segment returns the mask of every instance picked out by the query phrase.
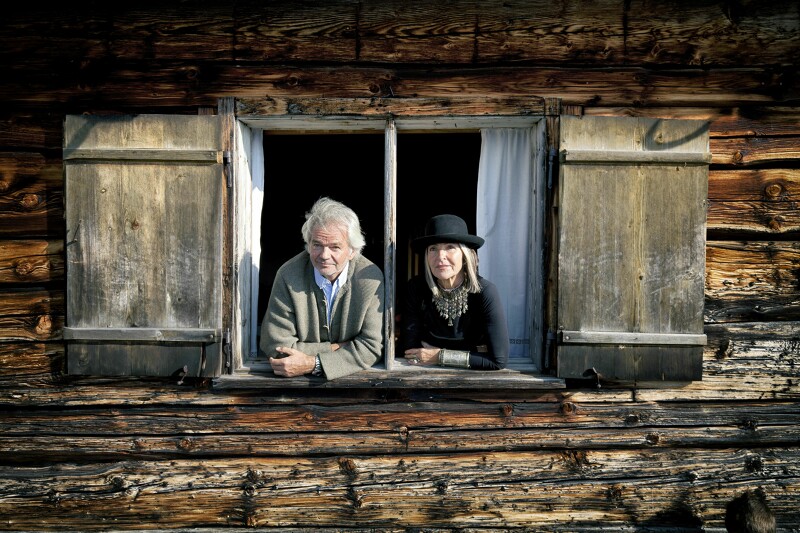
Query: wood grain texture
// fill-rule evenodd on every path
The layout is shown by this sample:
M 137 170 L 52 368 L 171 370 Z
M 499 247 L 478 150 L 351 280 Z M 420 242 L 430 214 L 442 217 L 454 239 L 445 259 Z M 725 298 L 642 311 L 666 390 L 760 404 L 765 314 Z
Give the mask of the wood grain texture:
M 664 525 L 723 524 L 724 503 L 746 487 L 766 484 L 771 505 L 780 516 L 792 516 L 797 495 L 797 450 L 766 447 L 755 452 L 725 448 L 712 450 L 684 449 L 680 453 L 664 454 L 654 451 L 542 451 L 414 455 L 388 455 L 377 457 L 264 458 L 70 464 L 35 467 L 0 467 L 0 519 L 17 529 L 51 529 L 56 523 L 62 528 L 102 529 L 110 522 L 120 529 L 137 527 L 144 515 L 156 527 L 181 527 L 206 526 L 227 527 L 262 526 L 299 527 L 312 523 L 317 527 L 477 526 L 484 527 L 564 526 L 579 529 L 601 521 L 605 525 L 623 525 L 635 517 L 638 522 Z M 577 501 L 592 501 L 592 508 L 575 509 Z M 103 516 L 99 522 L 88 521 L 86 516 Z M 653 483 L 653 479 L 669 479 L 670 483 Z
M 211 2 L 205 0 L 179 3 L 79 3 L 57 10 L 31 2 L 6 8 L 0 30 L 0 98 L 5 103 L 0 122 L 0 529 L 34 531 L 262 529 L 272 531 L 499 531 L 724 531 L 724 504 L 742 490 L 763 487 L 784 531 L 800 530 L 798 460 L 800 308 L 798 297 L 798 183 L 800 8 L 795 0 L 719 2 L 460 0 L 409 3 L 401 0 L 313 0 Z M 447 115 L 446 100 L 471 99 L 475 114 L 523 111 L 522 101 L 548 98 L 548 125 L 557 126 L 553 102 L 566 114 L 707 120 L 713 159 L 709 177 L 703 328 L 702 381 L 625 384 L 576 379 L 563 389 L 473 388 L 341 388 L 218 389 L 210 379 L 67 376 L 62 334 L 66 288 L 56 249 L 74 236 L 64 223 L 63 120 L 66 115 L 192 114 L 216 112 L 219 97 L 247 98 L 256 112 L 313 114 L 345 110 L 378 115 L 393 111 Z M 15 270 L 28 261 L 27 278 Z

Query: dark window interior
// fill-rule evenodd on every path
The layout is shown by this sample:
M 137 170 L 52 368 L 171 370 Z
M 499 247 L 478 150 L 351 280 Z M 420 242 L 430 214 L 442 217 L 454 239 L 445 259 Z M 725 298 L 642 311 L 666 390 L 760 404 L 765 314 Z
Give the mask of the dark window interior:
M 383 269 L 384 258 L 384 134 L 264 135 L 265 187 L 261 245 L 262 250 L 259 291 L 259 317 L 263 318 L 275 272 L 282 263 L 304 249 L 301 231 L 305 213 L 319 197 L 328 196 L 344 203 L 357 212 L 367 241 L 363 254 Z M 404 281 L 419 268 L 418 258 L 409 256 L 409 242 L 421 232 L 427 219 L 435 214 L 452 213 L 465 219 L 471 231 L 475 232 L 476 191 L 481 142 L 480 133 L 399 134 L 397 149 L 397 195 L 396 310 L 402 310 Z

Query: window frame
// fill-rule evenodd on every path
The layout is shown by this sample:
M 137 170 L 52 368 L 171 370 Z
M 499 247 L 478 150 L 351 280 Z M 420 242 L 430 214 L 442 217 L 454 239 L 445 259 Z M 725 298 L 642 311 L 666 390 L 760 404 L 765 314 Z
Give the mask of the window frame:
M 253 276 L 247 267 L 252 268 L 252 244 L 256 239 L 246 223 L 253 215 L 253 175 L 264 161 L 247 148 L 261 142 L 264 132 L 288 134 L 343 133 L 383 133 L 385 138 L 384 159 L 384 220 L 396 220 L 397 154 L 397 133 L 478 132 L 484 128 L 539 128 L 544 142 L 547 127 L 542 99 L 534 99 L 539 111 L 508 114 L 501 113 L 480 115 L 458 114 L 451 109 L 447 115 L 419 115 L 407 116 L 390 113 L 350 115 L 330 115 L 318 114 L 298 115 L 241 114 L 234 119 L 233 210 L 234 264 L 239 266 L 235 273 L 232 326 L 227 334 L 230 344 L 227 350 L 230 358 L 227 365 L 230 373 L 217 378 L 217 387 L 300 387 L 319 386 L 337 388 L 369 387 L 462 388 L 472 389 L 505 387 L 547 389 L 564 388 L 564 380 L 542 374 L 547 354 L 543 353 L 544 324 L 544 300 L 542 296 L 546 276 L 544 260 L 540 266 L 539 288 L 531 334 L 531 344 L 542 344 L 531 350 L 531 363 L 513 361 L 505 371 L 481 372 L 436 367 L 420 369 L 395 358 L 394 342 L 385 342 L 383 368 L 374 368 L 330 381 L 304 376 L 297 378 L 278 377 L 272 374 L 266 361 L 258 361 L 253 336 L 261 323 L 253 317 L 252 308 L 258 304 L 252 300 L 250 286 Z M 386 279 L 384 339 L 394 339 L 396 245 L 395 224 L 384 224 L 385 257 L 382 267 Z M 546 149 L 542 145 L 537 162 L 542 182 L 546 174 Z M 539 250 L 543 249 L 544 227 L 537 229 L 541 235 L 537 237 Z M 544 193 L 537 213 L 544 219 Z M 235 106 L 240 109 L 255 106 L 245 104 Z

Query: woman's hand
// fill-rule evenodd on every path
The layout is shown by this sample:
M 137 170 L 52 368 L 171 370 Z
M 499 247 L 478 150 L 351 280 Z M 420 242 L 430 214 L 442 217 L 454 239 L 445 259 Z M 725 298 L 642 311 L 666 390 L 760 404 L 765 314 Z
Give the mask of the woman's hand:
M 438 356 L 440 349 L 431 345 L 430 345 L 423 341 L 422 343 L 423 347 L 421 348 L 412 348 L 405 351 L 404 356 L 412 365 L 434 366 L 438 365 Z

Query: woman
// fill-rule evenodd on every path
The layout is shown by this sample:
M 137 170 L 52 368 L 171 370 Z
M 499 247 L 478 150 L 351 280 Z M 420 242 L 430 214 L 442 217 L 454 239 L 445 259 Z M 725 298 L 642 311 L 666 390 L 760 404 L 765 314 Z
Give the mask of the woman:
M 469 234 L 464 220 L 455 215 L 445 214 L 432 217 L 427 223 L 423 234 L 411 244 L 425 254 L 425 273 L 409 280 L 404 318 L 404 357 L 413 365 L 460 367 L 481 370 L 496 370 L 505 368 L 508 362 L 509 340 L 504 310 L 496 286 L 478 275 L 476 250 L 485 243 L 483 238 Z

